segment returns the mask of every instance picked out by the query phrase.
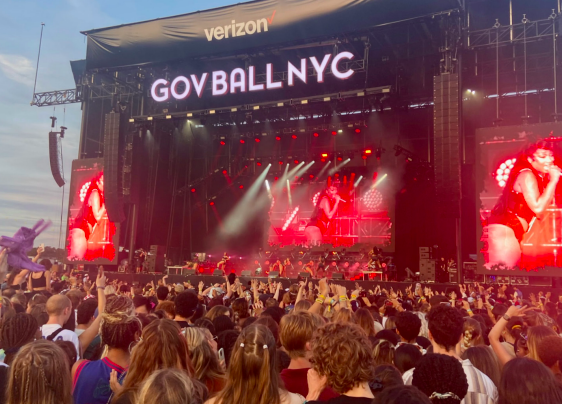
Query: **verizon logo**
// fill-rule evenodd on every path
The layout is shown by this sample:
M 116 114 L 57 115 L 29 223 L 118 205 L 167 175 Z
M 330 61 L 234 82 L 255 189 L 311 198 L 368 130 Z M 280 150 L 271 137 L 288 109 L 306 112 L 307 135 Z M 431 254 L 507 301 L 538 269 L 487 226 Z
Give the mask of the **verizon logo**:
M 248 35 L 252 35 L 263 32 L 267 32 L 275 17 L 276 11 L 274 9 L 272 16 L 269 18 L 263 18 L 258 20 L 238 23 L 233 19 L 231 25 L 219 26 L 208 29 L 204 29 L 206 37 L 208 41 L 219 40 Z

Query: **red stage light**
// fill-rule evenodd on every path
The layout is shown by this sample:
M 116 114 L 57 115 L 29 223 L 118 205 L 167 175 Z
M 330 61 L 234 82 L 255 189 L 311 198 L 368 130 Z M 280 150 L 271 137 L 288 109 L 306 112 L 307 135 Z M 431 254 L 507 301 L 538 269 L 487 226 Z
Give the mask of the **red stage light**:
M 339 178 L 340 174 L 339 176 L 339 173 L 336 173 L 335 176 L 337 178 Z
M 359 134 L 360 132 L 361 134 L 361 129 L 360 128 L 356 128 L 355 131 L 355 133 Z
M 240 185 L 239 188 L 242 189 L 244 188 L 244 185 Z
M 368 158 L 366 157 L 368 156 L 364 155 L 363 154 L 362 159 L 366 160 Z
M 333 131 L 330 133 L 334 136 L 338 135 L 337 134 L 337 131 Z
M 314 135 L 313 133 L 314 137 L 319 137 L 319 133 L 315 132 L 314 131 Z
M 314 177 L 315 176 L 311 174 L 310 173 L 309 178 L 313 179 Z
M 214 206 L 215 204 L 214 200 L 213 202 L 212 200 L 209 204 L 210 206 Z
M 240 143 L 243 144 L 245 143 L 245 140 L 244 139 L 240 139 Z
M 261 162 L 257 162 L 256 165 L 258 166 L 262 166 L 262 163 Z
M 341 157 L 337 157 L 338 162 L 339 161 L 342 161 L 344 159 Z
M 276 182 L 279 178 L 278 177 L 274 177 L 274 179 Z
M 295 180 L 298 180 L 300 178 L 297 176 L 295 176 Z
M 297 135 L 295 134 L 293 134 L 292 137 L 293 139 L 297 139 Z
M 280 136 L 276 136 L 275 140 L 276 139 L 278 141 L 282 140 L 281 139 L 281 137 Z
M 226 146 L 226 142 L 224 141 L 220 141 L 220 144 L 224 146 L 225 144 Z
M 282 161 L 277 162 L 280 164 L 278 165 L 282 165 L 285 163 Z
M 370 149 L 366 149 L 364 153 L 368 155 L 372 154 L 372 150 Z
M 368 211 L 377 211 L 382 202 L 383 198 L 382 194 L 376 189 L 369 189 L 363 196 L 362 200 L 365 207 Z
M 295 164 L 299 164 L 299 160 L 295 159 L 294 162 Z
M 227 175 L 227 170 L 223 170 L 222 173 L 225 175 Z
M 259 138 L 255 138 L 255 142 L 258 143 L 260 142 L 260 139 Z
M 195 193 L 196 191 L 195 187 L 194 189 L 193 187 L 191 190 L 192 193 Z
M 322 158 L 321 161 L 322 163 L 326 162 L 326 159 Z

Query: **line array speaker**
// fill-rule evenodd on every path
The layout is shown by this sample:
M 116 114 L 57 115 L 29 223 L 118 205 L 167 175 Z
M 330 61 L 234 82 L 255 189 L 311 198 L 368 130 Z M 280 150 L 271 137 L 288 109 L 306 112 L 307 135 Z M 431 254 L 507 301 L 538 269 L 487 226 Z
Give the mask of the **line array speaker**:
M 120 158 L 120 124 L 121 114 L 113 112 L 105 115 L 104 142 L 104 196 L 107 213 L 110 220 L 114 222 L 122 222 L 125 218 L 123 210 L 122 185 Z
M 60 146 L 60 139 L 55 132 L 49 132 L 49 147 L 50 165 L 52 174 L 55 181 L 59 187 L 65 186 L 65 182 L 63 178 L 61 147 Z
M 434 77 L 434 172 L 436 199 L 439 211 L 445 217 L 460 217 L 461 183 L 460 144 L 460 135 L 459 120 L 460 116 L 459 103 L 459 81 L 458 74 L 444 74 Z

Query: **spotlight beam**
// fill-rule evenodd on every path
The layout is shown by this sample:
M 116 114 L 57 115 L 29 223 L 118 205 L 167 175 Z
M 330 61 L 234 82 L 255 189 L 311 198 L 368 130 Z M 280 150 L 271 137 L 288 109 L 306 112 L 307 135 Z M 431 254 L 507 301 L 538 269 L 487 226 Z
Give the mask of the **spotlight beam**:
M 331 161 L 327 161 L 324 167 L 322 168 L 317 177 L 320 178 L 321 178 L 321 177 L 326 171 L 331 163 Z
M 296 176 L 300 177 L 308 171 L 315 163 L 315 161 L 312 161 L 305 166 L 300 169 L 295 175 L 296 178 Z
M 245 228 L 244 224 L 247 224 L 249 220 L 260 210 L 258 209 L 249 208 L 254 206 L 262 185 L 266 179 L 268 173 L 271 167 L 270 163 L 249 188 L 242 198 L 234 208 L 227 216 L 224 221 L 223 234 L 230 235 L 235 235 Z
M 336 172 L 340 171 L 342 167 L 343 167 L 351 161 L 350 157 L 349 159 L 348 157 L 346 160 L 342 162 L 339 166 L 336 166 L 329 170 L 328 175 L 331 176 L 335 174 Z
M 290 181 L 291 180 L 287 179 L 287 190 L 289 206 L 293 207 L 292 206 L 292 201 L 291 190 Z
M 363 177 L 362 174 L 354 184 L 354 188 L 357 188 L 361 181 L 362 181 Z
M 385 174 L 375 182 L 371 187 L 371 189 L 373 189 L 377 187 L 381 182 L 385 180 L 385 179 L 388 175 L 389 174 Z

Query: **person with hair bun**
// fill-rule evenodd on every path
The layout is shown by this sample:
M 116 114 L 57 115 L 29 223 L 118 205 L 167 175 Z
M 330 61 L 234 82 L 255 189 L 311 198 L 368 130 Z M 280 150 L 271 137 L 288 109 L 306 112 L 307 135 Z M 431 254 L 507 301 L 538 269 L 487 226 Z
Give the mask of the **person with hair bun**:
M 6 365 L 10 366 L 17 352 L 26 344 L 34 341 L 38 335 L 39 327 L 34 317 L 29 314 L 23 313 L 18 313 L 14 316 L 3 321 L 1 325 L 0 336 L 0 344 L 6 355 L 4 361 Z
M 129 404 L 136 403 L 140 387 L 145 380 L 149 378 L 151 374 L 157 370 L 171 368 L 183 371 L 190 377 L 194 377 L 194 370 L 189 355 L 189 348 L 186 340 L 177 321 L 166 319 L 160 319 L 152 322 L 143 330 L 140 342 L 133 348 L 130 360 L 130 364 L 121 387 L 116 374 L 112 372 L 110 383 L 111 387 L 115 394 L 111 401 L 112 404 Z
M 420 360 L 413 373 L 412 384 L 429 397 L 433 403 L 446 404 L 458 404 L 466 397 L 468 390 L 468 384 L 466 375 L 460 362 L 454 358 L 447 355 L 437 354 L 427 354 Z M 477 403 L 481 401 L 468 401 L 471 403 Z
M 484 345 L 484 340 L 482 334 L 482 329 L 480 324 L 478 321 L 471 318 L 465 318 L 463 326 L 463 336 L 460 347 L 461 349 L 461 354 L 471 347 L 482 345 Z
M 317 330 L 314 335 L 311 342 L 313 368 L 309 370 L 308 375 L 309 392 L 307 396 L 307 403 L 318 403 L 319 395 L 327 385 L 341 395 L 325 402 L 332 404 L 371 404 L 374 396 L 368 384 L 373 380 L 375 371 L 374 360 L 368 337 L 359 326 L 352 324 L 338 324 L 330 323 Z
M 72 369 L 73 392 L 74 404 L 107 404 L 112 394 L 110 386 L 110 377 L 113 372 L 118 380 L 122 382 L 130 363 L 130 355 L 132 346 L 137 342 L 141 334 L 142 326 L 135 314 L 135 308 L 131 299 L 124 296 L 116 296 L 109 299 L 106 305 L 105 310 L 101 315 L 100 331 L 102 344 L 106 346 L 107 355 L 100 360 L 94 361 L 82 360 L 75 363 Z
M 202 404 L 206 393 L 204 389 L 184 372 L 174 369 L 169 368 L 156 371 L 144 382 L 140 388 L 138 396 L 137 404 Z
M 14 359 L 10 371 L 7 404 L 72 404 L 71 381 L 66 356 L 62 349 L 51 341 L 39 340 L 23 346 Z
M 226 386 L 217 396 L 209 400 L 207 404 L 302 404 L 306 401 L 302 396 L 286 391 L 280 379 L 276 364 L 276 342 L 270 330 L 262 324 L 253 324 L 243 329 L 235 344 L 229 365 Z

